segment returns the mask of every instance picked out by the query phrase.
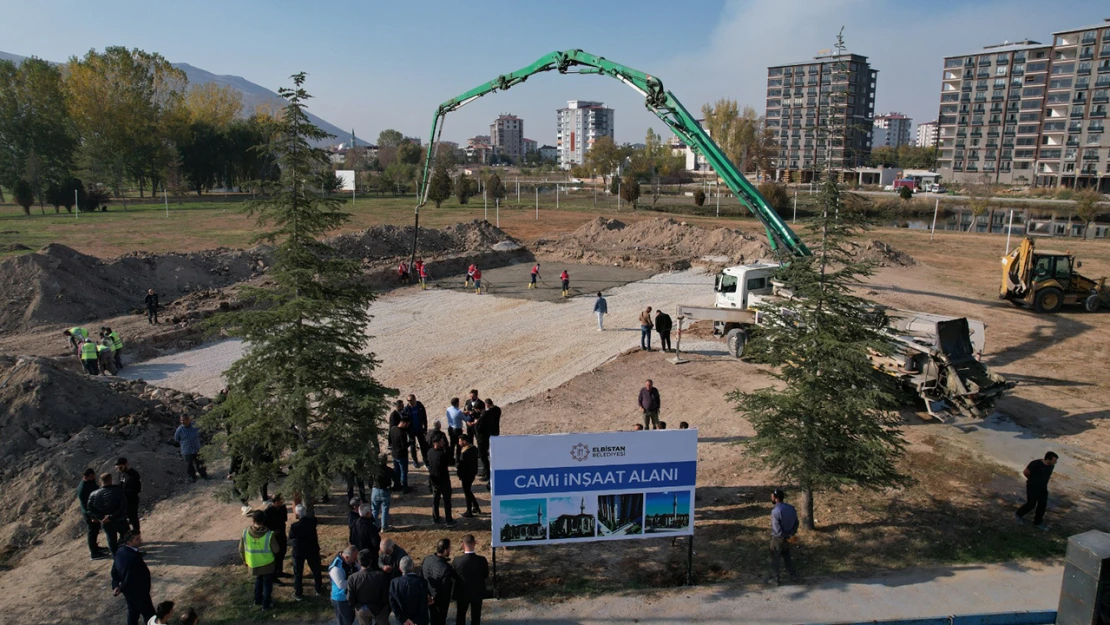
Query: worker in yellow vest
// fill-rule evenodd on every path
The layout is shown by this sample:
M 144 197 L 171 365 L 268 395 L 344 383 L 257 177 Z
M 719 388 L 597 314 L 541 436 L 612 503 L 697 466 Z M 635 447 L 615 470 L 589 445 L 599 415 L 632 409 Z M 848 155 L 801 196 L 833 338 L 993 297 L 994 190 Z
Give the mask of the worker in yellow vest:
M 104 337 L 101 342 L 97 346 L 99 370 L 103 373 L 107 373 L 113 375 L 117 375 L 117 370 L 114 363 L 114 349 L 111 341 L 108 337 Z
M 239 547 L 240 554 L 255 579 L 254 590 L 254 604 L 264 611 L 272 609 L 272 595 L 276 574 L 276 556 L 279 546 L 272 531 L 267 528 L 265 514 L 261 511 L 255 511 L 251 514 L 252 526 L 243 530 Z
M 87 330 L 81 327 L 73 327 L 63 331 L 64 336 L 68 337 L 71 346 L 79 356 L 81 347 L 84 340 L 88 338 L 88 334 Z
M 99 375 L 99 369 L 98 362 L 99 356 L 96 343 L 86 338 L 80 346 L 80 358 L 87 374 L 94 376 Z
M 101 336 L 111 339 L 113 351 L 113 358 L 115 369 L 119 370 L 123 368 L 121 359 L 123 346 L 122 340 L 118 333 L 114 331 L 109 327 L 101 327 Z

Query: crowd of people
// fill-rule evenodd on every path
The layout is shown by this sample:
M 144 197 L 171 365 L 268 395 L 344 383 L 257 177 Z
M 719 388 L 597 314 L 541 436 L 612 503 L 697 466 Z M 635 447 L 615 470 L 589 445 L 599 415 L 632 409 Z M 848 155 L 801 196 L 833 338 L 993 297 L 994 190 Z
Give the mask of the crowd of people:
M 327 581 L 325 586 L 316 519 L 304 503 L 295 505 L 296 520 L 288 529 L 288 540 L 292 541 L 294 600 L 303 600 L 303 570 L 306 564 L 312 575 L 316 594 L 330 598 L 338 625 L 388 625 L 392 622 L 408 625 L 445 625 L 452 603 L 456 606 L 456 625 L 466 625 L 468 612 L 472 625 L 479 625 L 489 571 L 487 560 L 475 552 L 477 541 L 471 533 L 462 537 L 463 554 L 451 560 L 452 546 L 449 538 L 439 539 L 433 553 L 424 558 L 418 568 L 415 560 L 391 538 L 383 539 L 370 504 L 360 504 L 354 498 L 348 520 L 348 544 L 328 558 L 326 567 Z M 286 545 L 283 517 L 270 511 L 277 507 L 284 509 L 284 502 L 251 513 L 251 525 L 243 530 L 239 545 L 240 556 L 254 579 L 254 603 L 262 612 L 274 609 L 273 588 L 285 574 L 282 569 Z

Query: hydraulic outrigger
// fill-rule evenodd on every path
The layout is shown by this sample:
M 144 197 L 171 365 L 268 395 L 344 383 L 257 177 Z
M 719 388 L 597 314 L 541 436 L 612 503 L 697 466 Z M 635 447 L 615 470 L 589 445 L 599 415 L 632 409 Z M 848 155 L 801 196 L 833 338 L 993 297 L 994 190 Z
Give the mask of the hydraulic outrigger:
M 521 69 L 501 76 L 439 105 L 435 112 L 415 213 L 414 240 L 411 261 L 415 261 L 420 208 L 427 203 L 429 177 L 446 115 L 484 95 L 505 90 L 524 82 L 532 75 L 550 71 L 608 76 L 627 84 L 644 96 L 646 108 L 658 117 L 693 150 L 702 155 L 725 184 L 764 226 L 772 248 L 796 256 L 809 256 L 809 250 L 755 188 L 740 172 L 673 94 L 665 90 L 661 79 L 577 49 L 550 53 Z

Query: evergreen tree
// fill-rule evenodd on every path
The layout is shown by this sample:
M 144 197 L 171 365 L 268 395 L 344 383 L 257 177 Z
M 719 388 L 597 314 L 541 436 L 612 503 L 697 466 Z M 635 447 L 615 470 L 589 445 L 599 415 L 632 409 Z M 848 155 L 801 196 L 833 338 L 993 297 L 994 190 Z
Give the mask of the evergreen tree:
M 871 354 L 891 354 L 895 345 L 880 329 L 884 320 L 869 302 L 853 294 L 858 283 L 873 272 L 874 264 L 859 259 L 850 240 L 870 224 L 862 210 L 846 207 L 831 171 L 826 171 L 821 198 L 821 213 L 808 225 L 812 256 L 792 259 L 777 272 L 776 279 L 787 285 L 795 297 L 775 301 L 761 310 L 761 322 L 744 351 L 777 368 L 774 376 L 783 383 L 781 388 L 768 387 L 751 392 L 736 390 L 728 396 L 747 417 L 757 433 L 746 442 L 746 448 L 785 481 L 796 485 L 802 491 L 802 522 L 809 530 L 814 528 L 814 493 L 854 485 L 877 489 L 904 485 L 910 481 L 896 466 L 905 448 L 897 412 L 900 391 L 894 378 L 873 368 Z
M 280 467 L 290 466 L 285 488 L 301 494 L 310 506 L 315 494 L 325 493 L 334 477 L 353 470 L 362 476 L 375 473 L 380 419 L 386 407 L 385 397 L 395 393 L 372 378 L 378 362 L 367 349 L 372 293 L 360 283 L 360 262 L 341 258 L 321 239 L 348 221 L 349 215 L 339 210 L 345 200 L 326 197 L 314 172 L 328 168 L 327 153 L 310 145 L 328 136 L 307 119 L 304 73 L 293 75 L 294 88 L 279 91 L 287 103 L 268 144 L 259 147 L 270 154 L 281 171 L 278 180 L 259 183 L 266 196 L 249 204 L 248 214 L 257 216 L 260 227 L 270 227 L 256 239 L 276 245 L 268 286 L 246 288 L 242 293 L 256 304 L 251 309 L 218 316 L 211 323 L 246 341 L 245 354 L 227 371 L 228 396 L 202 423 L 226 442 L 228 452 L 241 463 L 235 478 L 237 487 L 245 492 L 277 478 Z
M 429 184 L 427 199 L 434 202 L 436 208 L 439 208 L 442 202 L 452 196 L 452 187 L 451 180 L 444 166 L 439 164 L 435 169 Z
M 32 187 L 26 180 L 18 179 L 15 184 L 12 190 L 13 198 L 16 203 L 23 208 L 25 215 L 30 215 L 30 208 L 34 201 L 34 193 Z
M 460 205 L 466 205 L 473 194 L 474 190 L 473 182 L 467 175 L 463 174 L 456 179 L 454 186 L 454 193 Z
M 497 200 L 504 198 L 507 194 L 507 189 L 497 174 L 493 173 L 488 179 L 486 185 L 488 197 Z

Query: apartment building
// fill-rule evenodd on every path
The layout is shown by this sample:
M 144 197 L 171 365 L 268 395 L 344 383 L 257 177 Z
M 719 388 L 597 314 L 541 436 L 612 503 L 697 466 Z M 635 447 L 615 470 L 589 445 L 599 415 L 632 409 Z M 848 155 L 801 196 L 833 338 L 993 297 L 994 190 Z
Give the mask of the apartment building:
M 866 56 L 846 53 L 842 55 L 822 55 L 806 62 L 768 67 L 766 109 L 765 113 L 767 126 L 773 133 L 777 154 L 774 164 L 777 178 L 795 181 L 808 181 L 825 168 L 827 159 L 832 169 L 839 172 L 866 165 L 871 152 L 877 70 L 872 70 Z
M 986 47 L 976 53 L 945 58 L 941 85 L 939 171 L 948 179 L 971 182 L 984 181 L 1006 184 L 1034 184 L 1038 186 L 1099 187 L 1104 193 L 1109 189 L 1110 138 L 1105 129 L 1110 99 L 1110 19 L 1102 23 L 1053 33 L 1051 44 L 1028 41 Z
M 524 147 L 523 120 L 511 114 L 501 114 L 490 126 L 490 132 L 491 144 L 497 153 L 507 156 L 515 162 L 519 162 L 523 157 L 525 152 Z
M 936 119 L 932 121 L 919 124 L 917 128 L 915 145 L 918 147 L 936 147 L 937 139 L 938 124 Z
M 912 118 L 900 113 L 893 113 L 874 117 L 872 143 L 872 148 L 885 147 L 897 148 L 903 145 L 909 145 L 911 141 Z
M 560 168 L 567 169 L 582 164 L 586 153 L 596 140 L 605 136 L 614 137 L 614 109 L 606 108 L 602 102 L 596 102 L 580 100 L 568 101 L 567 107 L 557 111 L 557 138 L 558 160 Z

